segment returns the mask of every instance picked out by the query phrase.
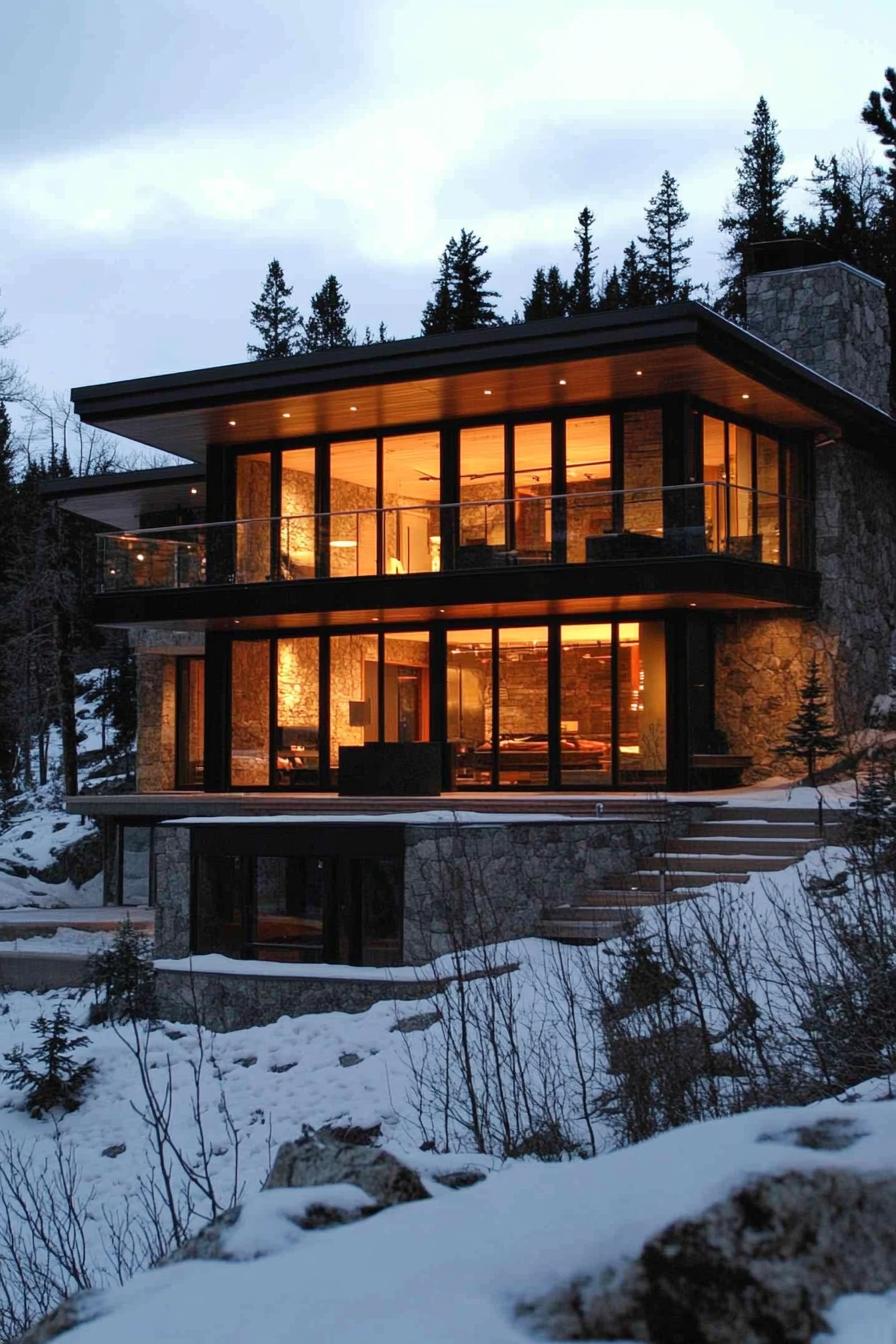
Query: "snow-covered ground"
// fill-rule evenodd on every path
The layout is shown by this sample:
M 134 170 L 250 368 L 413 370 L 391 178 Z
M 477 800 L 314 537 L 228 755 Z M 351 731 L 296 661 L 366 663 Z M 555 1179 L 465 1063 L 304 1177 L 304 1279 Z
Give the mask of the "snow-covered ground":
M 470 1340 L 515 1344 L 532 1337 L 516 1309 L 578 1278 L 589 1279 L 634 1259 L 647 1239 L 678 1219 L 694 1216 L 751 1179 L 774 1173 L 836 1167 L 868 1174 L 891 1170 L 896 1152 L 896 1105 L 876 1102 L 869 1088 L 847 1106 L 835 1101 L 804 1109 L 767 1110 L 673 1130 L 646 1143 L 578 1164 L 511 1163 L 471 1189 L 449 1192 L 431 1184 L 432 1200 L 395 1207 L 368 1221 L 324 1232 L 301 1233 L 290 1220 L 309 1202 L 307 1192 L 279 1190 L 250 1196 L 245 1219 L 225 1238 L 236 1263 L 189 1262 L 147 1272 L 93 1306 L 103 1314 L 71 1332 L 72 1344 L 203 1344 L 212 1338 L 218 1344 L 294 1344 L 297 1339 L 357 1344 L 465 1344 Z M 218 1052 L 232 1105 L 244 1119 L 249 1105 L 274 1104 L 277 1129 L 293 1134 L 301 1117 L 350 1116 L 360 1124 L 384 1115 L 393 1130 L 402 1077 L 399 1056 L 390 1043 L 390 1009 L 383 1005 L 356 1019 L 307 1019 L 219 1039 Z M 93 1102 L 63 1123 L 69 1138 L 76 1134 L 86 1177 L 109 1198 L 139 1162 L 140 1140 L 122 1102 L 133 1094 L 117 1051 L 106 1039 L 95 1053 L 106 1078 L 101 1091 L 117 1093 L 114 1113 Z M 834 1333 L 817 1336 L 820 1344 L 873 1344 L 896 1336 L 896 1293 L 843 1298 L 830 1314 Z M 795 1145 L 794 1130 L 822 1117 L 851 1122 L 855 1143 L 835 1154 Z M 247 1148 L 249 1187 L 264 1168 L 266 1124 L 259 1118 Z M 378 1050 L 357 1067 L 341 1070 L 334 1052 L 338 1049 Z M 160 1033 L 159 1052 L 180 1059 L 187 1046 Z M 121 1141 L 130 1144 L 126 1157 L 102 1158 L 102 1148 Z M 424 1168 L 435 1160 L 416 1151 L 405 1158 Z M 401 1155 L 401 1144 L 387 1133 L 386 1146 Z M 273 1064 L 295 1066 L 270 1077 Z M 344 1201 L 344 1186 L 331 1193 Z

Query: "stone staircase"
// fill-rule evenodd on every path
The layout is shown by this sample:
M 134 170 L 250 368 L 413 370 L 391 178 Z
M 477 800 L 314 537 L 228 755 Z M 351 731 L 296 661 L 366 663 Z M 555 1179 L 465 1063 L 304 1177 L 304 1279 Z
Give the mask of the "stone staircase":
M 695 899 L 717 884 L 744 884 L 753 873 L 773 873 L 786 869 L 823 844 L 834 843 L 844 814 L 826 810 L 820 827 L 817 809 L 730 804 L 721 804 L 707 820 L 693 822 L 685 835 L 670 837 L 664 851 L 646 858 L 635 872 L 609 875 L 600 889 L 578 897 L 576 903 L 546 910 L 539 928 L 540 936 L 571 944 L 594 944 L 616 936 L 637 921 L 643 909 L 668 903 Z

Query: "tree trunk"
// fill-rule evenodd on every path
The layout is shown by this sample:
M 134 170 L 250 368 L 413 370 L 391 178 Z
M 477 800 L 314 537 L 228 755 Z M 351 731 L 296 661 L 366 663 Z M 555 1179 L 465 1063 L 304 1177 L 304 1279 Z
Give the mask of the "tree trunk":
M 54 614 L 54 631 L 56 647 L 56 673 L 58 708 L 62 751 L 62 770 L 65 793 L 71 796 L 78 793 L 77 736 L 77 725 L 75 709 L 76 686 L 71 653 L 71 623 L 68 612 L 58 602 Z

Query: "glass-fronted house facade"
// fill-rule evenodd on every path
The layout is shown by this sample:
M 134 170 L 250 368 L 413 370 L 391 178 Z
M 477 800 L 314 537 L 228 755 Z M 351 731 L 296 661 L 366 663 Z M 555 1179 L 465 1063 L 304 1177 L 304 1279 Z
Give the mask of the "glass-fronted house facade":
M 76 406 L 87 421 L 188 458 L 192 466 L 145 473 L 68 503 L 105 524 L 98 541 L 96 619 L 134 632 L 142 670 L 138 786 L 142 793 L 291 794 L 345 791 L 347 751 L 437 749 L 437 792 L 685 789 L 735 781 L 751 764 L 750 750 L 728 732 L 734 683 L 719 650 L 744 623 L 812 611 L 820 589 L 815 557 L 814 444 L 868 414 L 860 401 L 695 303 L 633 313 L 605 314 L 331 352 L 75 391 Z

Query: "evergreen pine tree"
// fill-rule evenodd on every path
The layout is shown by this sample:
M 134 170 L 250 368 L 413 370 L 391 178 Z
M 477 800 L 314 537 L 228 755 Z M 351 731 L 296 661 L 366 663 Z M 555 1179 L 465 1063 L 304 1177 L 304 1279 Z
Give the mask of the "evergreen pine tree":
M 887 771 L 876 761 L 872 760 L 869 768 L 858 789 L 856 799 L 853 805 L 854 815 L 850 834 L 852 841 L 863 849 L 870 858 L 876 859 L 893 850 L 896 845 L 896 800 L 892 770 Z
M 461 331 L 497 324 L 499 320 L 493 301 L 499 295 L 487 288 L 492 272 L 479 265 L 488 248 L 474 232 L 461 229 L 454 261 L 452 296 L 454 311 L 454 330 Z
M 422 334 L 468 330 L 501 322 L 493 302 L 498 293 L 487 288 L 491 275 L 480 263 L 488 248 L 474 232 L 462 228 L 458 239 L 451 237 L 440 259 L 439 275 L 434 282 L 435 297 L 427 303 L 422 318 Z
M 627 309 L 655 305 L 656 299 L 652 275 L 645 259 L 638 249 L 633 239 L 624 251 L 622 267 L 619 272 L 618 281 L 621 300 L 619 307 Z
M 433 282 L 436 296 L 427 303 L 422 316 L 422 331 L 424 335 L 447 333 L 453 330 L 453 313 L 452 282 L 457 243 L 452 237 L 440 257 L 438 278 Z
M 292 293 L 292 287 L 286 285 L 284 274 L 278 259 L 273 259 L 269 264 L 265 281 L 259 300 L 251 306 L 251 324 L 259 334 L 260 343 L 256 345 L 249 343 L 246 351 L 257 360 L 286 357 L 295 353 L 300 348 L 302 323 L 297 307 L 290 306 L 287 301 Z
M 344 298 L 339 281 L 332 273 L 325 281 L 321 288 L 310 300 L 310 315 L 305 325 L 305 335 L 301 346 L 305 352 L 354 346 L 356 342 L 355 333 L 348 323 L 349 302 Z
M 877 273 L 887 286 L 891 330 L 896 332 L 896 68 L 888 67 L 885 73 L 885 87 L 880 91 L 872 90 L 862 113 L 863 121 L 875 134 L 889 163 L 880 196 L 880 209 L 875 233 L 877 244 Z M 896 400 L 896 339 L 891 344 L 891 392 Z
M 568 313 L 573 314 L 581 314 L 594 311 L 597 307 L 596 288 L 596 270 L 598 249 L 592 238 L 592 229 L 595 219 L 594 213 L 586 205 L 577 217 L 577 226 L 575 232 L 575 249 L 578 259 L 568 291 Z
M 0 1075 L 16 1090 L 25 1092 L 26 1107 L 33 1118 L 40 1118 L 48 1112 L 60 1108 L 71 1113 L 79 1107 L 84 1087 L 95 1071 L 92 1059 L 77 1064 L 73 1057 L 75 1051 L 90 1043 L 87 1036 L 73 1036 L 71 1018 L 67 1007 L 60 1002 L 50 1020 L 41 1014 L 31 1025 L 40 1043 L 28 1053 L 20 1045 L 4 1055 L 6 1066 L 0 1068 Z
M 647 233 L 638 239 L 646 249 L 646 264 L 651 276 L 657 303 L 670 303 L 687 299 L 691 291 L 691 284 L 686 275 L 693 238 L 682 235 L 689 216 L 680 201 L 677 181 L 667 169 L 662 175 L 659 191 L 651 198 L 645 213 Z
M 598 306 L 600 311 L 614 311 L 624 307 L 622 285 L 618 269 L 614 266 L 611 272 L 605 274 L 604 280 Z
M 818 757 L 832 755 L 840 748 L 841 740 L 827 714 L 826 695 L 821 679 L 817 657 L 812 656 L 805 679 L 799 690 L 800 705 L 797 713 L 788 725 L 784 742 L 776 749 L 775 754 L 782 759 L 799 760 L 805 764 L 807 778 L 810 785 L 815 785 L 816 764 Z
M 733 205 L 720 221 L 719 228 L 730 236 L 730 244 L 725 256 L 727 271 L 717 306 L 724 315 L 737 321 L 744 321 L 746 308 L 746 289 L 745 282 L 748 244 L 782 239 L 786 234 L 785 196 L 796 178 L 782 176 L 784 157 L 778 138 L 778 128 L 764 97 L 760 97 L 753 114 L 752 126 L 740 156 Z
M 539 268 L 534 275 L 532 289 L 528 299 L 523 299 L 523 321 L 530 321 L 568 315 L 569 291 L 556 266 L 552 266 L 546 273 L 544 268 Z

